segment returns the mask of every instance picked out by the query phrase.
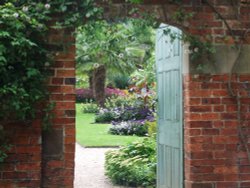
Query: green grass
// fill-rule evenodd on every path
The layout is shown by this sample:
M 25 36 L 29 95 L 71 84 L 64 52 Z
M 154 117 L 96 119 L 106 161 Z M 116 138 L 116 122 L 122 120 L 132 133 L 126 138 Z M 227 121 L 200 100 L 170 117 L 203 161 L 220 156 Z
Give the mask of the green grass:
M 80 104 L 76 104 L 76 138 L 78 143 L 83 146 L 94 147 L 115 146 L 123 146 L 129 143 L 134 141 L 143 139 L 143 137 L 133 136 L 126 136 L 114 135 L 108 134 L 108 130 L 110 126 L 110 124 L 95 124 L 94 121 L 94 114 L 83 114 L 80 110 Z

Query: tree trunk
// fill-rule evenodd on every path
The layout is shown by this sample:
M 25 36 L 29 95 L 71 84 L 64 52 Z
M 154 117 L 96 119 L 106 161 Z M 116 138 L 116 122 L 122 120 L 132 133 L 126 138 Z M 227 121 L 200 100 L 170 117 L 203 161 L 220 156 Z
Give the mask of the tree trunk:
M 106 73 L 106 69 L 104 65 L 100 65 L 99 67 L 94 69 L 93 72 L 93 93 L 97 103 L 98 104 L 103 107 L 104 106 L 105 98 L 105 87 Z
M 89 89 L 92 90 L 93 90 L 93 71 L 90 71 L 88 74 L 88 76 L 89 80 L 88 78 L 89 84 Z
M 89 80 L 88 78 L 89 83 L 89 87 L 91 94 L 91 96 L 95 96 L 93 94 L 93 71 L 89 71 L 88 74 L 88 76 Z

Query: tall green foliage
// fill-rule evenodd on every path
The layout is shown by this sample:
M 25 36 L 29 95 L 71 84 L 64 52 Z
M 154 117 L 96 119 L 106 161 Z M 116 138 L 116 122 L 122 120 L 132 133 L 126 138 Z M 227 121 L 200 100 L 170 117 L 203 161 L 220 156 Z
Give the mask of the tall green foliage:
M 136 38 L 133 34 L 134 34 L 129 25 L 122 23 L 109 23 L 106 21 L 97 21 L 86 24 L 78 29 L 76 47 L 77 45 L 77 55 L 78 69 L 82 69 L 84 71 L 92 70 L 97 67 L 104 64 L 106 68 L 113 71 L 117 71 L 122 72 L 131 71 L 135 68 L 136 62 L 141 62 L 141 58 L 143 58 L 145 54 L 145 49 L 139 49 L 137 45 L 135 48 L 135 43 L 138 45 Z
M 49 65 L 47 53 L 43 44 L 42 39 L 44 38 L 43 34 L 46 29 L 45 25 L 41 22 L 42 18 L 36 13 L 31 12 L 30 15 L 28 11 L 24 6 L 22 9 L 15 7 L 12 3 L 8 3 L 0 6 L 0 86 L 0 119 L 8 118 L 25 119 L 34 117 L 35 114 L 34 105 L 38 101 L 44 98 L 46 91 L 44 84 L 46 76 L 46 65 Z M 47 8 L 44 6 L 39 8 L 44 15 L 43 19 L 47 20 L 46 14 L 48 13 Z
M 154 46 L 154 42 L 152 42 L 153 29 L 152 28 L 152 23 L 149 21 L 141 19 L 127 19 L 122 22 L 114 23 L 109 23 L 105 21 L 90 22 L 90 23 L 79 28 L 77 36 L 77 65 L 78 73 L 95 73 L 95 69 L 102 66 L 106 68 L 108 75 L 113 75 L 117 73 L 132 73 L 134 70 L 145 67 L 149 60 L 152 56 L 152 50 Z M 95 84 L 93 84 L 94 94 L 96 89 L 100 92 L 102 88 L 95 88 Z M 104 76 L 102 80 L 105 80 Z M 92 76 L 95 78 L 95 75 Z

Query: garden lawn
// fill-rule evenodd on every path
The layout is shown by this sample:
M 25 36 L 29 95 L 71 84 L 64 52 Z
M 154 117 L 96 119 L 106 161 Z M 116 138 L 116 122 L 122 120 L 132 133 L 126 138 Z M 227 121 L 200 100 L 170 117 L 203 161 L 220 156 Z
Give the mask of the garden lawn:
M 123 146 L 131 142 L 138 140 L 142 140 L 143 138 L 144 137 L 132 136 L 126 136 L 114 135 L 108 134 L 108 130 L 110 126 L 110 124 L 97 124 L 93 123 L 95 114 L 83 114 L 80 110 L 80 104 L 76 104 L 76 139 L 79 144 L 86 147 L 94 147 L 115 146 Z

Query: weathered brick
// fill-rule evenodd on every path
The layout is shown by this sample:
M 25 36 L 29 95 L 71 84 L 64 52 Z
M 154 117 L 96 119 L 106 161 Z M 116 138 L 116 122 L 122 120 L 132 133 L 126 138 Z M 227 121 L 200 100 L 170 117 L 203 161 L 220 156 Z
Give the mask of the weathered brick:
M 68 69 L 69 70 L 65 69 L 61 69 L 56 71 L 56 76 L 59 77 L 66 77 L 64 78 L 70 77 L 74 77 L 75 75 L 75 70 L 73 69 L 74 70 Z
M 213 157 L 213 152 L 203 151 L 199 151 L 201 152 L 192 152 L 191 155 L 191 159 L 212 159 Z
M 52 85 L 62 85 L 64 81 L 64 78 L 52 78 L 52 82 L 51 80 Z
M 218 135 L 220 133 L 219 130 L 220 129 L 203 129 L 202 131 L 202 135 Z
M 204 106 L 198 105 L 200 106 L 190 106 L 189 109 L 190 107 L 190 112 L 211 112 L 212 111 L 212 107 L 210 106 Z
M 191 129 L 192 128 L 212 128 L 212 121 L 189 121 L 188 123 Z

